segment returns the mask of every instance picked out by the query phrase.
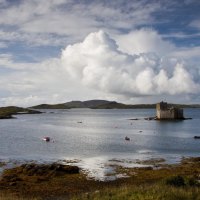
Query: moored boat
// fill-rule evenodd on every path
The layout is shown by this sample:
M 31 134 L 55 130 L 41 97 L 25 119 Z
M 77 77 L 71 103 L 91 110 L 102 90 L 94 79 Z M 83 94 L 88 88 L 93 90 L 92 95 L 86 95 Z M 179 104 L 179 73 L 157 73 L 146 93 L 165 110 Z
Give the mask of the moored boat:
M 125 139 L 126 141 L 130 141 L 130 138 L 126 136 Z
M 43 139 L 44 141 L 49 142 L 50 141 L 50 137 L 44 137 Z

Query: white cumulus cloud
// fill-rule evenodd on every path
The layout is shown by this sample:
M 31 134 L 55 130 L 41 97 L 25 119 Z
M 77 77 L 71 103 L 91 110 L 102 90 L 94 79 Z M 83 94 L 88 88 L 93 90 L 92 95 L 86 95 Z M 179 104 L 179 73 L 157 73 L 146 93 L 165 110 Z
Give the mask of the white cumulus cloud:
M 63 66 L 74 79 L 80 80 L 84 85 L 109 93 L 123 95 L 131 97 L 135 96 L 156 95 L 163 94 L 176 95 L 197 93 L 200 87 L 199 83 L 193 80 L 193 75 L 184 67 L 182 63 L 175 62 L 173 66 L 170 66 L 171 71 L 165 69 L 165 67 L 161 57 L 156 56 L 156 54 L 149 53 L 137 54 L 130 54 L 122 52 L 113 39 L 109 35 L 102 31 L 95 32 L 88 35 L 83 42 L 68 46 L 63 50 L 61 59 Z

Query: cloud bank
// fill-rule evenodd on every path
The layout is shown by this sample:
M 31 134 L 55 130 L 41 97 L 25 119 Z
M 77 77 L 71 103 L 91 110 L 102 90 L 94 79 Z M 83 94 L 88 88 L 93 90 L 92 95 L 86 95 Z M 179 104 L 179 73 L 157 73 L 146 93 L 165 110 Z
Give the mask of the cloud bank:
M 150 96 L 165 94 L 170 95 L 193 94 L 198 93 L 200 88 L 199 82 L 194 81 L 193 74 L 181 63 L 176 60 L 171 63 L 170 58 L 167 63 L 172 66 L 166 66 L 166 60 L 153 53 L 145 53 L 135 54 L 133 51 L 132 54 L 125 53 L 120 50 L 115 41 L 109 35 L 102 31 L 95 32 L 88 35 L 83 42 L 68 46 L 63 50 L 61 58 L 62 66 L 66 69 L 70 76 L 76 80 L 80 80 L 84 85 L 92 88 L 98 90 L 113 94 L 122 95 L 129 97 Z

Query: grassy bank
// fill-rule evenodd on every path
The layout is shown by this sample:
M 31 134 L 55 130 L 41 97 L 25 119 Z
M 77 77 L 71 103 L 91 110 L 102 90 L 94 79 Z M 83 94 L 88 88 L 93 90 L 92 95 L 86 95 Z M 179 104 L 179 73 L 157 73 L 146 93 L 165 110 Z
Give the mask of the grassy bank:
M 107 200 L 131 199 L 140 200 L 200 200 L 200 158 L 192 158 L 188 159 L 183 159 L 180 164 L 172 165 L 160 165 L 156 162 L 156 168 L 147 167 L 145 168 L 127 168 L 117 167 L 117 173 L 125 173 L 131 177 L 127 178 L 122 178 L 114 181 L 106 182 L 92 180 L 88 180 L 85 174 L 77 168 L 76 169 L 59 166 L 59 164 L 47 165 L 28 164 L 6 170 L 2 175 L 0 183 L 0 200 L 14 200 L 12 199 L 21 200 L 29 199 L 40 200 L 44 199 L 59 200 L 69 199 L 78 200 L 76 199 Z

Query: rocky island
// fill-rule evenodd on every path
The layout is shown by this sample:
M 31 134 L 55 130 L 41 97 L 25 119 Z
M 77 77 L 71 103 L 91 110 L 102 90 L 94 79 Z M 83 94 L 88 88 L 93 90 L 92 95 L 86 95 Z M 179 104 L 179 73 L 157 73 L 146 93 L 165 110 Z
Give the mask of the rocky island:
M 19 107 L 13 106 L 9 106 L 7 107 L 1 107 L 0 110 L 0 119 L 9 119 L 13 118 L 13 115 L 24 114 L 39 114 L 43 112 L 35 110 L 34 110 L 26 108 Z

